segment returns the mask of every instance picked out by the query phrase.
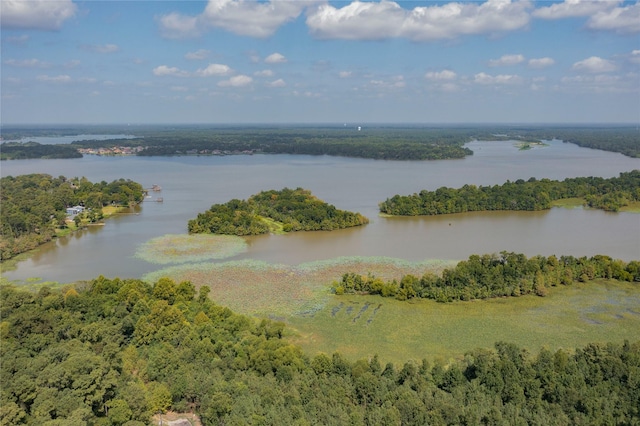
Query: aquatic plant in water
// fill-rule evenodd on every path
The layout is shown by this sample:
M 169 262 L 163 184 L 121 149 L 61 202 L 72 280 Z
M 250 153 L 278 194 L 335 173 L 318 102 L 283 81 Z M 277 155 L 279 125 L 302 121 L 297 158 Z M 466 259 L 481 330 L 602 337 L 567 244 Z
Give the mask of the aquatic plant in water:
M 136 250 L 135 257 L 157 264 L 174 264 L 191 262 L 195 263 L 215 259 L 225 259 L 247 251 L 247 243 L 242 237 L 223 235 L 190 235 L 168 234 L 150 240 L 140 245 Z
M 167 276 L 177 281 L 189 280 L 197 287 L 204 285 L 211 287 L 210 295 L 216 303 L 230 307 L 232 310 L 246 314 L 287 316 L 296 315 L 311 316 L 324 308 L 331 295 L 330 288 L 332 281 L 337 280 L 345 273 L 354 272 L 365 274 L 371 273 L 384 279 L 399 279 L 402 275 L 410 273 L 420 276 L 426 271 L 438 272 L 445 267 L 451 266 L 451 262 L 443 261 L 410 262 L 398 259 L 382 257 L 342 257 L 292 266 L 253 260 L 232 261 L 220 263 L 202 263 L 172 266 L 146 275 L 142 278 L 149 282 L 155 282 L 161 277 Z

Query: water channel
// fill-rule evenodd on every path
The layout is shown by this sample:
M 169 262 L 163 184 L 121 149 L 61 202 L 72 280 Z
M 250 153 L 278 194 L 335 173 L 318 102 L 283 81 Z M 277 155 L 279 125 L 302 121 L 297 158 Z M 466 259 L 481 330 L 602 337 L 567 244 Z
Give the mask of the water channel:
M 431 259 L 465 259 L 471 254 L 494 253 L 504 250 L 533 255 L 570 254 L 576 256 L 604 254 L 625 260 L 640 259 L 640 215 L 635 213 L 610 213 L 594 210 L 556 208 L 541 212 L 490 212 L 447 215 L 431 217 L 387 218 L 378 216 L 378 203 L 396 194 L 408 194 L 445 186 L 457 188 L 465 184 L 492 185 L 531 177 L 557 179 L 582 176 L 615 177 L 618 173 L 640 168 L 640 160 L 609 152 L 582 148 L 559 141 L 550 141 L 548 146 L 522 151 L 512 142 L 472 142 L 467 145 L 475 154 L 460 160 L 422 161 L 383 161 L 322 156 L 266 155 L 155 157 L 109 157 L 87 156 L 81 159 L 4 161 L 0 164 L 2 176 L 41 173 L 69 177 L 84 176 L 93 182 L 123 178 L 134 180 L 149 188 L 155 183 L 163 189 L 130 213 L 108 219 L 104 226 L 96 226 L 45 245 L 28 259 L 18 263 L 15 270 L 2 272 L 7 279 L 20 281 L 36 277 L 46 281 L 69 282 L 93 278 L 101 274 L 110 277 L 138 277 L 163 267 L 134 257 L 137 248 L 150 239 L 167 234 L 186 234 L 187 221 L 216 203 L 224 203 L 234 198 L 245 199 L 261 190 L 304 187 L 321 199 L 341 209 L 361 212 L 371 220 L 367 226 L 331 232 L 313 232 L 248 237 L 248 251 L 226 260 L 254 259 L 290 265 L 342 256 L 384 256 L 416 261 Z M 155 197 L 163 197 L 163 203 L 155 202 Z

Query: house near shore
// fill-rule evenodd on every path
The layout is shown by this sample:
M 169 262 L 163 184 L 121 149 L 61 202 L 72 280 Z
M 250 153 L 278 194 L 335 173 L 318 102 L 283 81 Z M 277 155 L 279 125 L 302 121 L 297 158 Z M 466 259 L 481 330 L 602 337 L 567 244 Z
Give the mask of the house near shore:
M 82 213 L 86 209 L 82 206 L 81 206 L 77 205 L 79 206 L 70 207 L 66 209 L 66 212 L 67 216 L 74 216 Z

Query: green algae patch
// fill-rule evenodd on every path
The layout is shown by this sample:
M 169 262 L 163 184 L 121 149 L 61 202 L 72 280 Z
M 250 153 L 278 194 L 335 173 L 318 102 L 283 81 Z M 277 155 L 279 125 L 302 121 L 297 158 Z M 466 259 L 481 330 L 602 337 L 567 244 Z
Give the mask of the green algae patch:
M 138 247 L 135 254 L 136 257 L 155 264 L 173 264 L 202 262 L 208 260 L 225 259 L 247 251 L 248 246 L 245 240 L 240 237 L 224 235 L 180 235 L 168 234 L 148 241 Z

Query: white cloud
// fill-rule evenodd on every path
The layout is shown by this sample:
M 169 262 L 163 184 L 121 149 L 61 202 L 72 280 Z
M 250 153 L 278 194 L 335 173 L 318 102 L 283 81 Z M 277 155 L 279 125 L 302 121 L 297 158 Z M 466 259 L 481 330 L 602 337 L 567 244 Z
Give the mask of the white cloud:
M 161 65 L 153 69 L 154 75 L 159 76 L 173 76 L 186 77 L 190 75 L 187 71 L 181 70 L 175 67 L 169 67 L 165 65 Z
M 608 10 L 600 11 L 591 17 L 586 26 L 590 29 L 597 30 L 608 30 L 623 34 L 630 33 L 636 33 L 640 32 L 640 2 L 636 2 L 635 4 L 624 7 L 618 7 Z
M 287 58 L 285 57 L 281 54 L 276 52 L 266 57 L 264 61 L 266 63 L 274 64 L 277 63 L 283 63 L 287 62 Z
M 532 68 L 544 68 L 553 65 L 555 62 L 552 58 L 548 57 L 545 57 L 541 58 L 533 58 L 528 61 L 528 66 Z
M 453 80 L 457 77 L 456 73 L 450 70 L 441 70 L 443 71 L 435 72 L 428 72 L 425 74 L 425 78 L 429 80 L 436 81 L 442 81 Z
M 106 44 L 104 45 L 81 45 L 80 47 L 84 50 L 93 52 L 98 53 L 112 53 L 116 52 L 120 49 L 117 45 L 113 44 Z
M 499 75 L 493 76 L 482 72 L 474 75 L 474 82 L 478 84 L 487 85 L 498 85 L 519 84 L 522 82 L 522 78 L 517 75 Z
M 246 86 L 252 83 L 253 79 L 249 76 L 243 75 L 232 76 L 229 80 L 220 81 L 217 86 L 224 87 L 241 87 Z
M 263 69 L 265 70 L 257 71 L 253 74 L 258 77 L 271 77 L 275 74 L 274 73 L 272 70 L 268 69 Z
M 301 1 L 291 1 L 273 0 L 266 2 L 261 2 L 242 0 L 210 0 L 201 14 L 194 16 L 186 16 L 174 13 L 161 17 L 159 21 L 162 33 L 165 37 L 176 38 L 194 37 L 200 35 L 205 31 L 211 28 L 220 28 L 239 35 L 263 38 L 273 35 L 280 26 L 297 18 L 309 3 Z
M 544 19 L 561 19 L 575 17 L 589 16 L 601 11 L 610 9 L 620 3 L 620 0 L 566 0 L 561 3 L 556 3 L 549 6 L 537 9 L 533 12 L 533 16 Z
M 327 3 L 321 5 L 309 12 L 306 21 L 311 33 L 318 38 L 332 39 L 373 40 L 401 37 L 416 41 L 424 41 L 454 38 L 463 35 L 492 34 L 524 28 L 528 24 L 530 4 L 527 0 L 511 2 L 511 0 L 488 0 L 483 3 L 459 3 L 455 2 L 425 7 L 416 7 L 410 10 L 404 9 L 394 1 L 362 2 L 357 0 L 339 9 Z
M 509 66 L 516 65 L 525 61 L 524 55 L 519 54 L 515 54 L 511 55 L 504 55 L 498 59 L 489 60 L 489 66 L 493 67 L 502 66 Z
M 71 77 L 68 75 L 49 76 L 47 75 L 40 75 L 36 77 L 37 80 L 42 82 L 63 83 L 68 83 L 72 81 Z
M 228 75 L 232 73 L 232 69 L 228 66 L 223 64 L 215 64 L 211 63 L 206 68 L 197 70 L 196 73 L 199 76 L 205 77 L 214 76 L 223 76 Z
M 34 59 L 26 59 L 22 60 L 10 59 L 4 61 L 4 64 L 16 67 L 25 68 L 51 68 L 51 63 L 41 61 L 37 59 L 33 58 Z
M 347 78 L 352 76 L 352 72 L 350 71 L 340 71 L 338 75 L 339 75 L 340 78 Z
M 176 39 L 196 37 L 203 33 L 203 29 L 197 17 L 184 16 L 177 13 L 171 13 L 159 18 L 159 23 L 161 34 L 166 38 Z
M 401 89 L 405 87 L 406 83 L 404 80 L 404 76 L 398 75 L 391 78 L 387 80 L 382 80 L 374 79 L 369 81 L 369 86 L 379 89 L 389 90 L 392 89 Z
M 582 71 L 592 73 L 602 73 L 614 71 L 618 68 L 613 62 L 599 57 L 593 56 L 591 57 L 573 64 L 572 69 L 576 71 Z
M 183 86 L 173 86 L 169 88 L 171 89 L 169 90 L 179 92 L 185 92 L 189 90 L 187 87 Z
M 210 54 L 211 53 L 209 50 L 203 49 L 199 49 L 199 50 L 185 54 L 185 58 L 189 60 L 203 60 L 207 58 Z
M 640 50 L 633 50 L 629 56 L 629 61 L 636 64 L 640 64 Z
M 70 0 L 48 1 L 50 0 L 2 0 L 0 3 L 0 23 L 3 29 L 31 29 L 52 31 L 60 29 L 63 23 L 74 16 L 77 10 L 77 6 Z
M 269 87 L 276 88 L 282 87 L 285 87 L 286 85 L 285 81 L 282 79 L 277 79 L 277 80 L 270 82 L 266 85 Z

